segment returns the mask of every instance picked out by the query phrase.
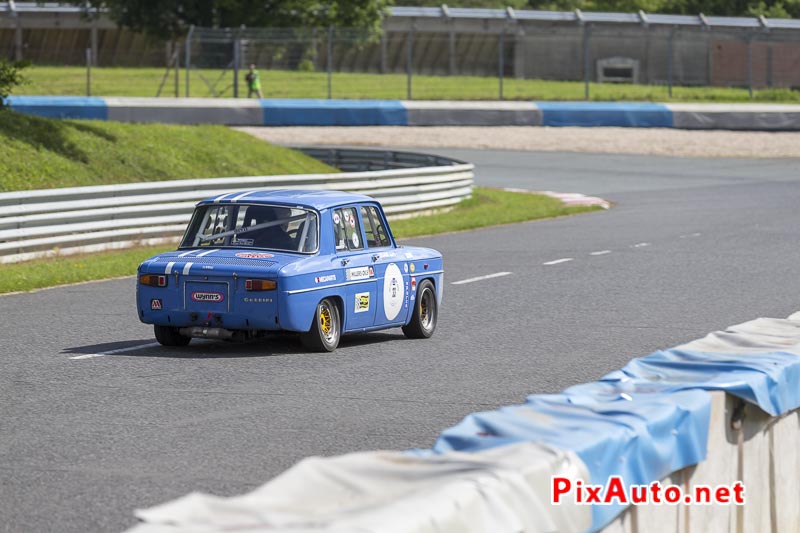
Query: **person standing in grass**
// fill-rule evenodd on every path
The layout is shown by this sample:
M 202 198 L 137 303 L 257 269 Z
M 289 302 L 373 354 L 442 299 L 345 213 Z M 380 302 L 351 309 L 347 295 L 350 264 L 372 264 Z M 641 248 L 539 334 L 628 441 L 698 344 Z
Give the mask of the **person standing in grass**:
M 255 68 L 255 64 L 250 64 L 249 68 L 249 72 L 246 74 L 245 79 L 248 85 L 248 98 L 252 97 L 253 93 L 257 94 L 258 98 L 263 98 L 259 73 Z

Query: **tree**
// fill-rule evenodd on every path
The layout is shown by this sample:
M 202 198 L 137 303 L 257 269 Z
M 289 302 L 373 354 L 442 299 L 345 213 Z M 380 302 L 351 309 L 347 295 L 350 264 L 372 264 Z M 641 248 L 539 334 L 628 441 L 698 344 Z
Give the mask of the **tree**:
M 16 86 L 22 85 L 28 81 L 22 74 L 22 70 L 28 66 L 29 62 L 9 62 L 4 58 L 0 58 L 0 110 L 5 107 L 5 100 Z
M 368 30 L 379 30 L 384 14 L 393 0 L 156 0 L 89 0 L 92 8 L 107 7 L 113 20 L 121 26 L 165 39 L 175 38 L 184 35 L 191 25 L 210 27 L 237 27 L 243 25 L 250 27 L 326 27 L 330 25 Z M 73 0 L 75 4 L 86 5 L 85 2 Z

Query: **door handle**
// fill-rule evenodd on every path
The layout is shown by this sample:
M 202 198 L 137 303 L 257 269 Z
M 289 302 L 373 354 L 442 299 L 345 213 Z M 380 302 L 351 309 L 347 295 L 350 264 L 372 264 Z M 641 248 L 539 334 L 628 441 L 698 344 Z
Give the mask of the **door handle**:
M 351 260 L 347 259 L 342 259 L 341 261 L 341 265 L 344 266 L 346 266 L 349 262 Z
M 380 258 L 379 254 L 375 254 L 371 257 L 373 262 L 375 262 Z

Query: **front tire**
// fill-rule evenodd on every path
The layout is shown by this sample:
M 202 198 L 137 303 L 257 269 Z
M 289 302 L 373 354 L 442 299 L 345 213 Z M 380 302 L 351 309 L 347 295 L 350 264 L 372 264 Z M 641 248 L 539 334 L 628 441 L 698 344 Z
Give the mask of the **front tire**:
M 324 299 L 317 306 L 312 325 L 309 331 L 301 334 L 300 337 L 303 346 L 311 350 L 319 352 L 332 352 L 337 348 L 341 335 L 341 331 L 342 327 L 340 313 L 338 307 L 332 299 Z
M 177 328 L 165 326 L 154 325 L 154 331 L 156 339 L 162 346 L 175 347 L 187 346 L 191 342 L 191 337 L 187 337 L 180 334 Z
M 430 280 L 424 280 L 418 285 L 415 305 L 411 320 L 407 325 L 402 328 L 404 334 L 409 338 L 419 339 L 431 337 L 435 330 L 438 316 L 438 307 L 436 299 L 436 294 L 434 286 Z

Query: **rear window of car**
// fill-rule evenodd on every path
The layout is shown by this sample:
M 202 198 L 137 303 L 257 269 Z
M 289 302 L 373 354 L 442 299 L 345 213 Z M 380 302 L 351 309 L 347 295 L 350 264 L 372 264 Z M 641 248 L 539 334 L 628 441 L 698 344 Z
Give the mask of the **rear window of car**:
M 318 248 L 318 225 L 316 212 L 308 209 L 275 205 L 205 205 L 197 208 L 181 243 L 181 248 L 211 247 L 230 248 L 255 248 L 307 253 L 314 253 Z

